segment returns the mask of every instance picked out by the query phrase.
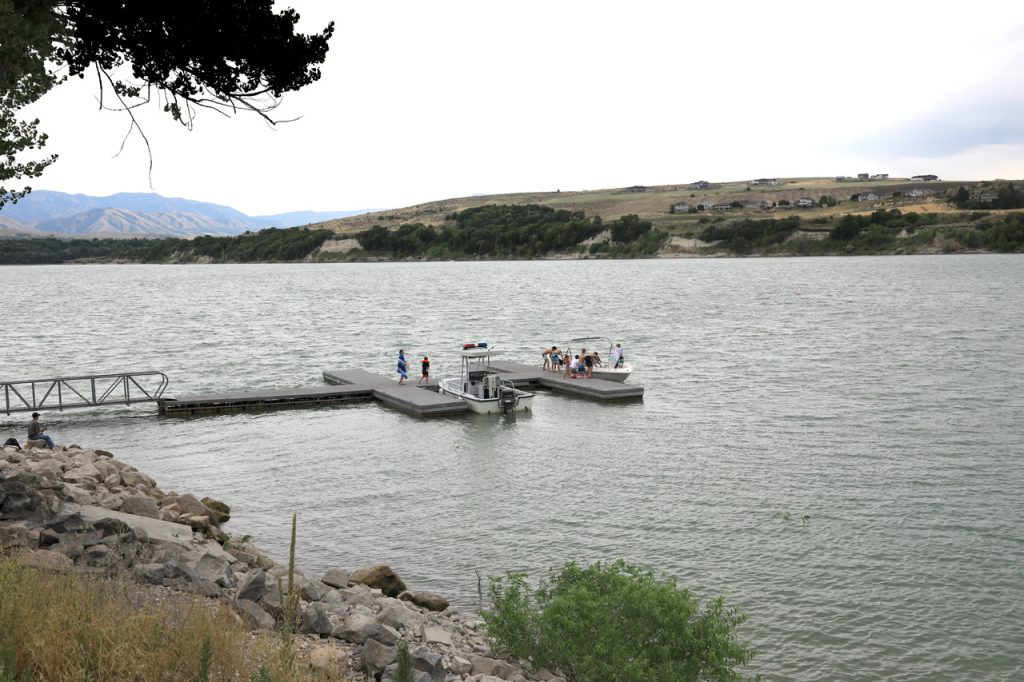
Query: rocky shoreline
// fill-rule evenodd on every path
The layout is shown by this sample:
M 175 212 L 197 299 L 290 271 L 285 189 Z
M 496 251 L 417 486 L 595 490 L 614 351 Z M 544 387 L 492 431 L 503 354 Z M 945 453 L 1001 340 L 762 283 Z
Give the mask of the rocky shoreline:
M 161 490 L 152 478 L 106 452 L 72 445 L 66 448 L 4 447 L 0 452 L 0 553 L 20 553 L 28 564 L 59 570 L 80 570 L 130 579 L 145 585 L 188 593 L 230 604 L 240 619 L 254 629 L 280 628 L 287 609 L 279 585 L 287 591 L 288 567 L 276 564 L 250 543 L 233 541 L 220 527 L 230 519 L 230 508 L 219 501 Z M 294 581 L 299 597 L 294 629 L 302 635 L 298 647 L 312 666 L 348 680 L 392 680 L 399 644 L 404 639 L 411 654 L 416 682 L 525 682 L 529 680 L 564 682 L 561 678 L 492 653 L 486 641 L 484 623 L 477 614 L 454 612 L 441 595 L 408 590 L 403 581 L 386 564 L 356 568 L 332 568 L 318 578 L 307 578 L 295 566 Z

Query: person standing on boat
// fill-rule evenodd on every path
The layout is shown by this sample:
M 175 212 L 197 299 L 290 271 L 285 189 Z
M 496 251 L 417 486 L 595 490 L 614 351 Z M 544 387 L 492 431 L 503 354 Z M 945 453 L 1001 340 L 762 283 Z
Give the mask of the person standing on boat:
M 623 359 L 623 352 L 621 344 L 617 343 L 612 351 L 612 355 L 611 357 L 613 364 L 613 368 L 618 369 L 622 365 Z
M 586 349 L 582 349 L 581 354 L 581 358 L 582 364 L 581 371 L 585 371 L 587 378 L 592 377 L 592 371 L 594 363 L 593 354 L 586 351 Z
M 425 355 L 421 361 L 421 376 L 417 383 L 421 383 L 425 381 L 429 384 L 429 374 L 430 362 L 428 357 Z
M 397 362 L 397 372 L 399 375 L 399 385 L 404 384 L 405 379 L 408 379 L 408 375 L 406 359 L 404 355 L 404 349 L 400 349 Z

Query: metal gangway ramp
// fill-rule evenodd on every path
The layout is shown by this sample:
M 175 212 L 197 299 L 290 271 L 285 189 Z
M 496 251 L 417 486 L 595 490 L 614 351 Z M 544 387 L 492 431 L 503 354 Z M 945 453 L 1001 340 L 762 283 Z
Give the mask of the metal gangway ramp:
M 144 371 L 112 374 L 103 374 L 11 381 L 0 380 L 0 392 L 3 402 L 3 410 L 8 416 L 13 412 L 29 412 L 55 409 L 59 410 L 158 401 L 167 387 L 168 377 L 161 371 Z

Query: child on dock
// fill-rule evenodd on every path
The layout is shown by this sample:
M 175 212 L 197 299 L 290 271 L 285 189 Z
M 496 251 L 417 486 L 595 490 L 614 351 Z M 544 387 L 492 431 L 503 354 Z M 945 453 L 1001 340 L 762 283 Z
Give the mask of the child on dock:
M 429 383 L 429 373 L 430 363 L 429 358 L 425 355 L 421 361 L 421 376 L 417 383 L 425 382 Z

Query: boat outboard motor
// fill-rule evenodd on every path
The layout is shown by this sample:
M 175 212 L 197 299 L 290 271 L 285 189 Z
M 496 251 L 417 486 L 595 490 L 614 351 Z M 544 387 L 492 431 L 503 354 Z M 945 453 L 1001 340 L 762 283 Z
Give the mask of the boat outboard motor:
M 500 390 L 499 397 L 499 404 L 502 408 L 505 414 L 507 414 L 512 411 L 518 404 L 519 398 L 515 389 L 503 386 Z

